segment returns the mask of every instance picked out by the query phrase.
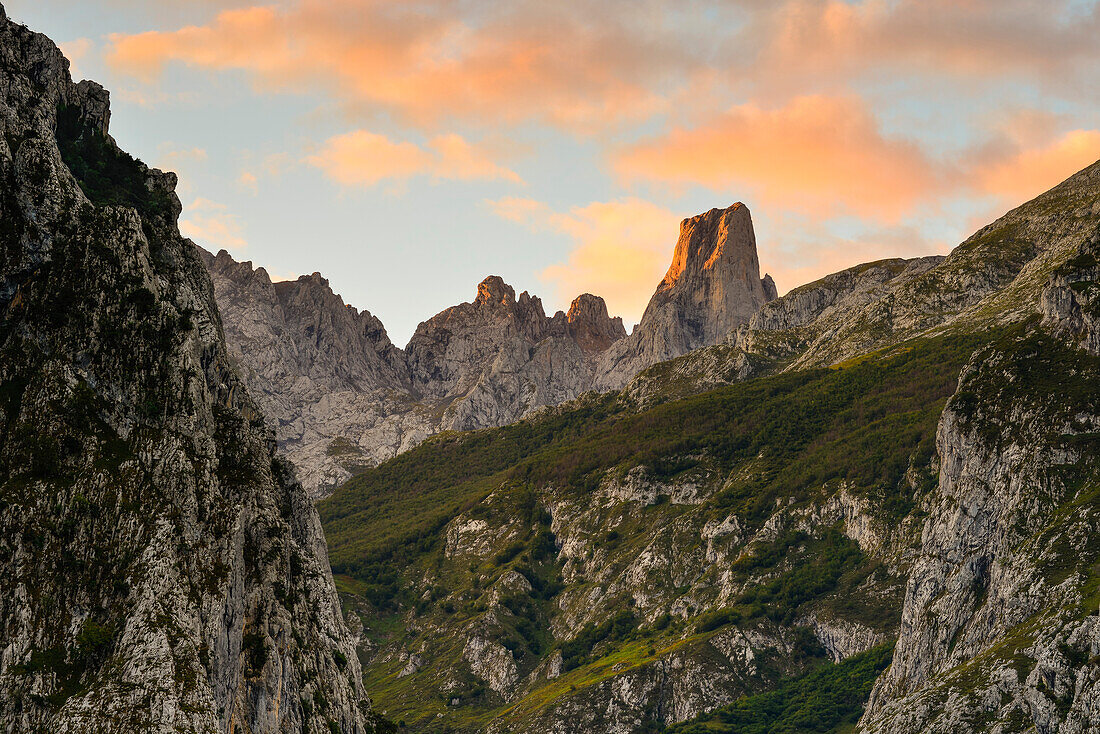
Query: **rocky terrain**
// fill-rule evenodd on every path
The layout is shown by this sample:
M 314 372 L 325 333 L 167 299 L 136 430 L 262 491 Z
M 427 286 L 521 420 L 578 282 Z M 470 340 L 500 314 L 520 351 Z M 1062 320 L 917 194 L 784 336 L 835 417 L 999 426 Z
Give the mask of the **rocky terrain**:
M 204 252 L 178 234 L 175 176 L 150 169 L 121 151 L 109 134 L 109 94 L 93 82 L 72 83 L 66 61 L 51 41 L 9 21 L 0 8 L 0 641 L 0 718 L 6 732 L 370 732 L 657 732 L 1063 733 L 1100 731 L 1100 161 L 977 232 L 946 256 L 860 264 L 777 297 L 771 278 L 760 279 L 749 211 L 742 204 L 684 220 L 671 267 L 630 336 L 595 295 L 549 317 L 538 299 L 490 276 L 473 298 L 422 323 L 405 350 L 392 345 L 378 319 L 345 305 L 319 274 L 274 284 L 263 269 Z M 316 507 L 276 447 L 276 437 L 318 487 L 351 476 Z
M 378 319 L 344 304 L 318 273 L 291 281 L 273 283 L 265 270 L 234 261 L 228 254 L 199 251 L 211 275 L 226 327 L 226 337 L 240 374 L 266 413 L 274 419 L 280 446 L 297 467 L 303 482 L 315 495 L 323 495 L 356 472 L 410 449 L 437 432 L 505 425 L 545 407 L 559 405 L 592 390 L 620 390 L 639 370 L 725 339 L 730 330 L 745 323 L 776 291 L 770 277 L 761 278 L 749 208 L 739 203 L 724 210 L 715 209 L 684 221 L 668 273 L 658 286 L 639 325 L 628 337 L 619 318 L 610 318 L 603 299 L 586 293 L 576 298 L 568 311 L 547 316 L 539 299 L 525 292 L 519 295 L 498 276 L 489 276 L 478 287 L 475 300 L 448 309 L 420 324 L 404 351 L 393 347 Z
M 360 621 L 365 680 L 380 706 L 415 730 L 559 732 L 588 731 L 801 731 L 811 720 L 818 731 L 917 732 L 1086 732 L 1100 728 L 1096 681 L 1100 680 L 1100 569 L 1097 447 L 1100 370 L 1095 316 L 1100 270 L 1100 168 L 1098 163 L 976 233 L 945 257 L 881 261 L 847 269 L 767 303 L 718 341 L 641 371 L 619 393 L 592 394 L 505 427 L 435 438 L 352 479 L 319 505 L 345 607 Z
M 287 463 L 278 457 L 263 418 L 231 367 L 209 278 L 192 244 L 179 236 L 175 175 L 152 170 L 122 152 L 108 134 L 110 96 L 94 82 L 72 83 L 67 62 L 52 41 L 8 20 L 0 7 L 0 506 L 0 721 L 5 732 L 367 732 L 375 729 L 352 638 L 341 616 L 318 514 Z

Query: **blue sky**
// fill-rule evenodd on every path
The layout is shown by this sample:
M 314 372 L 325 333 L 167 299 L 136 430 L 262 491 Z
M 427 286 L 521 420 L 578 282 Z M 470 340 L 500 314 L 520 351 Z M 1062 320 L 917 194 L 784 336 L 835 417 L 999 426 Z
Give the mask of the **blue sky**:
M 1099 13 L 1095 1 L 937 0 L 726 2 L 487 3 L 470 0 L 285 0 L 271 3 L 222 0 L 152 3 L 129 0 L 6 0 L 7 14 L 61 43 L 80 78 L 94 78 L 113 92 L 112 133 L 121 146 L 147 162 L 180 173 L 181 229 L 202 245 L 266 267 L 276 278 L 321 271 L 347 302 L 378 315 L 401 346 L 420 320 L 474 295 L 476 283 L 489 273 L 540 296 L 551 313 L 585 290 L 605 296 L 611 311 L 634 323 L 669 261 L 681 217 L 744 200 L 754 214 L 762 266 L 774 274 L 781 292 L 851 264 L 886 257 L 945 252 L 982 224 L 1100 157 Z

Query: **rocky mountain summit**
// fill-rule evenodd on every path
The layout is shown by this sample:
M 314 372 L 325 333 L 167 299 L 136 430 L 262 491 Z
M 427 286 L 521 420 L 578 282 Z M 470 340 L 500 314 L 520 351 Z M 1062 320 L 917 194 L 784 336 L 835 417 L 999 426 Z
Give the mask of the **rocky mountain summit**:
M 377 318 L 344 304 L 318 273 L 294 281 L 272 283 L 265 269 L 234 261 L 228 254 L 199 251 L 214 281 L 217 300 L 225 320 L 227 341 L 242 377 L 267 414 L 275 419 L 279 444 L 297 467 L 305 485 L 320 496 L 358 471 L 407 450 L 435 433 L 504 425 L 593 390 L 621 389 L 641 369 L 724 339 L 732 329 L 746 322 L 776 291 L 769 276 L 762 281 L 749 209 L 741 203 L 684 220 L 669 271 L 659 285 L 639 325 L 627 336 L 621 319 L 609 317 L 604 299 L 587 293 L 576 297 L 568 311 L 547 316 L 540 299 L 525 292 L 518 294 L 497 275 L 480 282 L 474 301 L 451 307 L 420 324 L 404 350 L 394 348 Z
M 0 454 L 0 719 L 6 732 L 366 732 L 375 730 L 353 641 L 343 621 L 317 512 L 264 427 L 264 418 L 231 368 L 209 278 L 192 244 L 179 235 L 175 176 L 150 169 L 121 151 L 109 135 L 109 95 L 93 82 L 72 83 L 65 58 L 50 40 L 8 20 L 0 7 Z
M 769 277 L 761 281 L 755 237 L 749 210 L 743 203 L 737 203 L 724 210 L 715 209 L 683 221 L 671 264 L 651 299 L 640 322 L 627 340 L 611 347 L 601 360 L 596 387 L 602 390 L 620 389 L 641 369 L 723 341 L 731 330 L 747 322 L 769 299 L 775 299 L 775 286 Z

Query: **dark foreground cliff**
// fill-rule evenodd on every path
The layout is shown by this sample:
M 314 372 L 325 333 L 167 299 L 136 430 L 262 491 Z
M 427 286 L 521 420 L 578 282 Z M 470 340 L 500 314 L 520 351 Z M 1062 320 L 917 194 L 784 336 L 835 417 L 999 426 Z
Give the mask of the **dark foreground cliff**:
M 191 243 L 179 237 L 174 176 L 149 169 L 119 150 L 108 134 L 108 93 L 92 82 L 71 83 L 66 60 L 50 40 L 8 20 L 0 8 L 0 580 L 0 719 L 6 732 L 366 732 L 374 729 L 352 640 L 342 621 L 317 514 L 287 465 L 277 458 L 264 420 L 230 369 L 209 278 Z

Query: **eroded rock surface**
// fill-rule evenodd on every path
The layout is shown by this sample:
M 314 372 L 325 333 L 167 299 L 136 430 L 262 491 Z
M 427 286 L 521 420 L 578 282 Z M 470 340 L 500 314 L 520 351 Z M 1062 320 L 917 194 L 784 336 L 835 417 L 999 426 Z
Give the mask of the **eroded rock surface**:
M 179 237 L 175 176 L 150 169 L 119 150 L 108 135 L 108 93 L 93 82 L 71 83 L 66 59 L 50 40 L 8 20 L 0 8 L 0 410 L 0 577 L 0 718 L 7 732 L 314 732 L 374 730 L 352 638 L 343 622 L 317 512 L 264 428 L 263 417 L 230 367 L 209 277 L 190 242 Z

